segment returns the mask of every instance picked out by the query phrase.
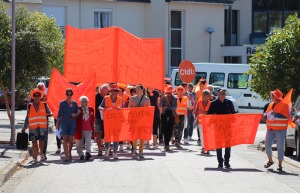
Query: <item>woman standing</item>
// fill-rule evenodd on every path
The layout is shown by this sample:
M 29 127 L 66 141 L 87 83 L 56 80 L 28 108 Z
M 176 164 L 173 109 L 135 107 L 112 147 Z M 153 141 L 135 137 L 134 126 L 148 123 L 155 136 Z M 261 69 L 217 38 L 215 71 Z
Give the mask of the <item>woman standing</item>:
M 91 139 L 93 138 L 94 128 L 94 121 L 95 119 L 94 114 L 94 110 L 93 108 L 88 106 L 88 101 L 89 101 L 88 97 L 84 96 L 81 96 L 80 99 L 81 106 L 79 107 L 80 113 L 78 119 L 77 119 L 75 136 L 77 153 L 80 157 L 80 161 L 84 159 L 84 155 L 82 150 L 84 141 L 85 139 L 86 145 L 86 150 L 85 159 L 88 160 L 92 157 L 91 154 Z
M 267 128 L 266 138 L 265 143 L 266 152 L 269 160 L 266 165 L 264 165 L 265 168 L 269 168 L 270 166 L 274 164 L 274 162 L 272 159 L 272 145 L 275 139 L 276 139 L 277 148 L 279 165 L 277 169 L 278 171 L 282 171 L 282 162 L 284 158 L 284 142 L 286 135 L 289 119 L 290 121 L 290 109 L 289 105 L 283 102 L 282 101 L 282 92 L 278 89 L 270 92 L 272 100 L 272 101 L 269 105 L 266 112 L 267 116 L 266 122 Z
M 160 105 L 161 105 L 162 109 L 161 119 L 165 145 L 165 151 L 170 151 L 169 144 L 173 130 L 174 122 L 175 111 L 177 107 L 177 98 L 171 93 L 173 93 L 173 89 L 172 86 L 168 86 L 165 92 L 167 94 L 163 97 L 162 97 Z
M 198 129 L 200 134 L 201 144 L 202 148 L 201 153 L 203 153 L 207 155 L 209 154 L 209 151 L 204 151 L 204 146 L 203 131 L 201 117 L 201 115 L 207 114 L 207 112 L 210 106 L 211 102 L 209 99 L 209 98 L 211 95 L 211 94 L 208 89 L 206 89 L 202 91 L 202 99 L 198 100 L 197 105 L 196 103 L 196 108 L 195 113 L 197 117 L 198 121 Z
M 153 148 L 158 148 L 157 140 L 159 124 L 160 124 L 160 114 L 159 107 L 160 95 L 159 95 L 158 91 L 155 90 L 151 88 L 148 88 L 147 94 L 148 94 L 150 100 L 151 106 L 154 106 L 155 108 L 154 114 L 153 127 L 153 133 L 152 131 L 153 137 Z
M 69 87 L 66 91 L 66 100 L 64 100 L 60 102 L 58 114 L 57 119 L 56 128 L 60 128 L 60 131 L 62 135 L 63 141 L 63 145 L 65 157 L 65 161 L 67 161 L 72 160 L 72 156 L 71 153 L 73 144 L 73 140 L 75 132 L 76 126 L 76 119 L 78 116 L 80 112 L 78 108 L 78 106 L 76 102 L 72 100 L 73 92 L 74 91 L 70 88 Z
M 128 108 L 137 107 L 146 107 L 151 105 L 148 97 L 144 95 L 144 87 L 140 84 L 136 86 L 136 95 L 131 97 L 129 103 Z M 139 147 L 139 158 L 144 158 L 143 154 L 144 146 L 144 140 L 140 140 Z M 136 140 L 132 142 L 133 144 L 132 155 L 135 156 L 136 156 L 137 140 Z

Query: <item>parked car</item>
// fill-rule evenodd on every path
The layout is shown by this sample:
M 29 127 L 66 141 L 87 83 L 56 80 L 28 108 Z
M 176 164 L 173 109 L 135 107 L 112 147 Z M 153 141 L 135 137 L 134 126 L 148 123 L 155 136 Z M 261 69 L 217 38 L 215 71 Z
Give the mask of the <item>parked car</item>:
M 300 96 L 298 96 L 292 108 L 292 113 L 291 111 L 292 118 L 296 125 L 295 128 L 290 127 L 290 126 L 288 127 L 285 141 L 285 155 L 287 156 L 291 156 L 295 153 L 293 152 L 296 151 L 296 158 L 299 162 L 300 160 Z
M 230 100 L 231 101 L 232 101 L 236 114 L 237 113 L 239 112 L 239 109 L 237 101 L 234 99 L 228 91 L 226 91 L 226 99 Z M 217 90 L 221 87 L 219 86 L 213 86 L 213 94 L 217 97 L 215 98 L 219 97 L 217 95 Z

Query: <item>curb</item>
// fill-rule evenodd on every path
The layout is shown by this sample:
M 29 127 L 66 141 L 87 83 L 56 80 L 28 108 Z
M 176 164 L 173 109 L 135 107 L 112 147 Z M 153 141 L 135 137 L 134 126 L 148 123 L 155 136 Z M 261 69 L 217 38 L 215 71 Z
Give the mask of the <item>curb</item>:
M 28 148 L 28 149 L 21 152 L 20 155 L 19 160 L 17 161 L 7 161 L 8 163 L 4 169 L 2 170 L 0 170 L 0 185 L 2 185 L 12 177 L 14 173 L 18 170 L 19 166 L 27 159 L 29 158 L 31 150 L 31 147 Z

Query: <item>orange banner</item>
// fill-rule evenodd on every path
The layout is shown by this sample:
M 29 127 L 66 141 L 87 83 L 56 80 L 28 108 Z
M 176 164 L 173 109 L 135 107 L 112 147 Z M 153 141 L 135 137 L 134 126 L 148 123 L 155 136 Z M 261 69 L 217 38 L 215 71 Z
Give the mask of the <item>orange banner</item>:
M 260 122 L 261 114 L 231 114 L 229 115 L 205 115 L 201 116 L 203 129 L 204 145 L 204 150 L 211 150 L 221 148 L 234 146 L 240 144 L 253 144 L 254 142 L 259 123 Z
M 99 29 L 88 29 L 84 30 L 75 28 L 67 25 L 66 30 L 65 63 L 64 66 L 64 76 L 70 81 L 81 82 L 89 77 L 92 73 L 96 72 L 96 83 L 107 82 L 119 82 L 129 84 L 136 84 L 140 83 L 147 87 L 162 90 L 164 87 L 164 44 L 162 38 L 144 39 L 139 38 L 118 27 L 111 27 Z
M 78 85 L 74 85 L 69 83 L 60 73 L 55 67 L 52 71 L 52 76 L 51 74 L 50 81 L 47 96 L 47 103 L 53 113 L 54 118 L 56 118 L 57 117 L 59 105 L 62 100 L 66 99 L 65 93 L 67 88 L 72 88 L 73 90 L 74 96 L 73 94 L 72 100 L 76 101 L 78 104 L 78 106 L 80 106 L 80 102 L 79 100 L 80 96 L 84 95 L 88 97 L 89 99 L 89 106 L 93 107 L 94 109 L 95 103 L 95 73 L 93 74 L 89 77 L 82 83 Z
M 145 140 L 151 140 L 154 115 L 154 107 L 152 106 L 150 107 L 126 108 L 118 110 L 105 110 L 103 114 L 104 126 L 105 141 L 108 142 L 129 141 L 133 141 L 138 139 Z

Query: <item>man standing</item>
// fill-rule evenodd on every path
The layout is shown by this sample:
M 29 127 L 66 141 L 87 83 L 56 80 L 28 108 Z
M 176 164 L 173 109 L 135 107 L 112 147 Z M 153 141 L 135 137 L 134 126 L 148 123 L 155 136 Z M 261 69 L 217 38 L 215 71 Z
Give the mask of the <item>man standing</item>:
M 41 100 L 44 96 L 44 92 L 36 88 L 30 92 L 30 96 L 34 101 L 28 105 L 27 114 L 22 131 L 22 133 L 24 133 L 28 126 L 29 128 L 29 140 L 32 141 L 33 157 L 33 162 L 36 163 L 37 161 L 38 147 L 40 150 L 40 155 L 41 161 L 45 160 L 45 156 L 43 152 L 44 144 L 44 142 L 47 138 L 47 133 L 48 135 L 47 129 L 48 125 L 47 124 L 47 118 L 48 116 L 52 116 L 52 113 L 46 103 L 42 102 Z
M 218 94 L 218 99 L 212 102 L 209 109 L 207 114 L 235 114 L 234 106 L 233 105 L 231 101 L 226 99 L 226 89 L 224 88 L 219 88 L 218 91 L 217 96 Z M 231 147 L 227 147 L 226 149 L 225 147 L 225 153 L 224 158 L 223 160 L 222 152 L 222 148 L 216 150 L 217 153 L 218 165 L 219 168 L 223 168 L 223 161 L 224 163 L 225 168 L 229 168 L 231 167 L 229 163 L 230 159 L 230 157 Z

